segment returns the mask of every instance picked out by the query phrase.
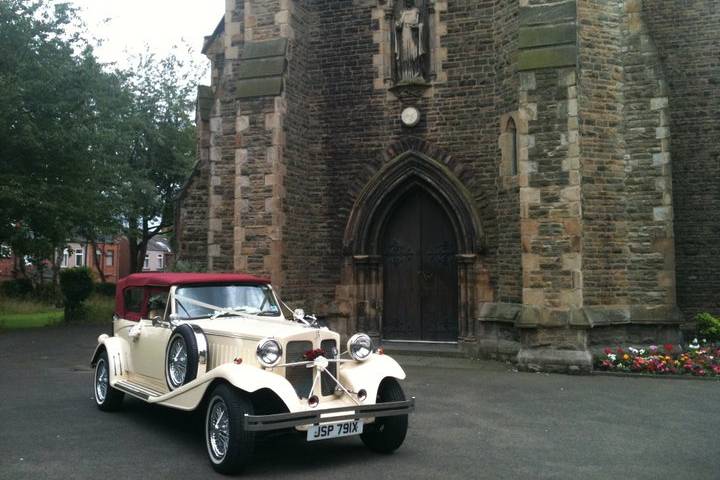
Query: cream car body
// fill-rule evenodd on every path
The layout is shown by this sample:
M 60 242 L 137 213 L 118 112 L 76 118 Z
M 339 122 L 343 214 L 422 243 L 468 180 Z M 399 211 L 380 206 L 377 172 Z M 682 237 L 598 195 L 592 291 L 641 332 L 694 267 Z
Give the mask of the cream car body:
M 101 335 L 91 361 L 96 368 L 95 378 L 96 400 L 102 397 L 102 362 L 107 361 L 106 392 L 121 392 L 151 403 L 188 411 L 202 407 L 213 390 L 220 384 L 228 385 L 251 401 L 255 412 L 262 411 L 262 415 L 245 415 L 243 428 L 249 431 L 270 430 L 289 427 L 302 432 L 315 425 L 346 419 L 370 425 L 378 418 L 405 415 L 413 410 L 414 400 L 382 402 L 380 389 L 386 379 L 403 380 L 406 374 L 394 359 L 381 353 L 371 352 L 361 362 L 342 353 L 340 334 L 300 319 L 288 321 L 280 308 L 263 316 L 214 306 L 182 295 L 189 286 L 177 285 L 184 276 L 165 275 L 130 276 L 128 282 L 118 284 L 118 310 L 113 321 L 113 336 Z M 185 347 L 196 350 L 197 367 L 182 385 L 173 385 L 172 374 L 174 335 L 181 329 L 194 336 Z M 261 285 L 277 307 L 281 305 L 271 287 L 264 280 L 253 277 L 194 275 L 189 285 L 214 286 Z M 146 303 L 153 290 L 156 297 L 168 294 L 164 312 L 150 312 L 150 306 L 143 307 L 131 318 L 124 307 L 129 297 L 127 289 L 144 287 L 142 299 Z M 269 338 L 281 346 L 281 356 L 274 366 L 263 365 L 258 352 L 259 344 Z M 204 318 L 183 318 L 179 309 L 188 302 L 215 313 Z M 207 283 L 197 281 L 206 278 Z

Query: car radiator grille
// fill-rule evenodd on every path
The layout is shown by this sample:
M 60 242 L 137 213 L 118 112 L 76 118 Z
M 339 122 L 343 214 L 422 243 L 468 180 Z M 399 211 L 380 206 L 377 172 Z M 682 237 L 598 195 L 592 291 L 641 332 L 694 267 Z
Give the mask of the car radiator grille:
M 322 396 L 328 396 L 333 394 L 336 386 L 335 381 L 328 375 L 324 373 L 321 379 Z M 321 344 L 321 348 L 325 353 L 327 359 L 335 359 L 337 355 L 337 346 L 335 340 L 324 340 Z M 333 377 L 337 378 L 337 362 L 331 362 L 328 366 L 327 370 L 331 373 Z
M 286 378 L 291 384 L 300 398 L 307 398 L 313 383 L 315 370 L 304 366 L 286 367 Z M 289 363 L 304 361 L 304 354 L 314 348 L 312 342 L 308 341 L 294 341 L 288 343 L 286 347 L 286 362 Z M 327 396 L 332 395 L 335 390 L 336 384 L 328 374 L 321 375 L 321 396 Z M 337 345 L 335 340 L 329 339 L 321 342 L 321 349 L 324 351 L 327 358 L 332 359 L 336 358 L 337 352 Z M 331 361 L 327 370 L 337 379 L 337 364 Z
M 292 384 L 299 398 L 307 398 L 312 386 L 314 369 L 303 366 L 286 367 L 286 379 Z M 305 361 L 303 355 L 308 351 L 313 349 L 313 344 L 309 341 L 294 341 L 288 343 L 286 349 L 286 362 L 288 363 Z

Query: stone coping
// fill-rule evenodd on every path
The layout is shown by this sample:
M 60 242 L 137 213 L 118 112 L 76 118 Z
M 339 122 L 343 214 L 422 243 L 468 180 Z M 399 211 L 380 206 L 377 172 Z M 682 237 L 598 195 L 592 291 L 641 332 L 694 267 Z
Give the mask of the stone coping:
M 553 310 L 537 306 L 508 303 L 483 303 L 478 306 L 478 315 L 475 321 L 482 322 L 510 323 L 519 328 L 532 328 L 545 327 L 549 328 L 564 327 L 596 328 L 606 326 L 629 325 L 680 325 L 684 323 L 683 317 L 679 309 L 675 306 L 622 305 L 616 306 L 589 306 L 576 309 L 560 310 Z

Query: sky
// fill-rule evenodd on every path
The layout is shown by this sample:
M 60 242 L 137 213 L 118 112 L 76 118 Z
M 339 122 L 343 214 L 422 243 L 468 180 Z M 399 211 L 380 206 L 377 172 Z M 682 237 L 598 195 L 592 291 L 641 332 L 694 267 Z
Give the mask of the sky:
M 163 56 L 171 52 L 174 46 L 180 46 L 175 53 L 185 58 L 191 58 L 204 67 L 206 74 L 203 83 L 209 82 L 209 62 L 201 53 L 204 37 L 211 34 L 224 14 L 225 0 L 69 0 L 82 9 L 80 13 L 91 35 L 105 41 L 96 53 L 103 62 L 115 62 L 121 67 L 129 67 L 132 63 L 127 61 L 129 56 L 151 52 Z M 194 51 L 193 56 L 187 53 L 187 45 Z

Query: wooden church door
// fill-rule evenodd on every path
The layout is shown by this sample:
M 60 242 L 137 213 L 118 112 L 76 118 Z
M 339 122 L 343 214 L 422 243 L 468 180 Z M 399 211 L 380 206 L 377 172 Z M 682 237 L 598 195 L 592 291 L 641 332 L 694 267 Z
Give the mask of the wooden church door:
M 457 291 L 457 267 L 456 263 L 457 245 L 452 226 L 445 212 L 432 196 L 420 189 L 414 189 L 400 200 L 390 215 L 383 231 L 381 241 L 384 275 L 384 291 L 382 329 L 383 338 L 389 340 L 458 341 Z

